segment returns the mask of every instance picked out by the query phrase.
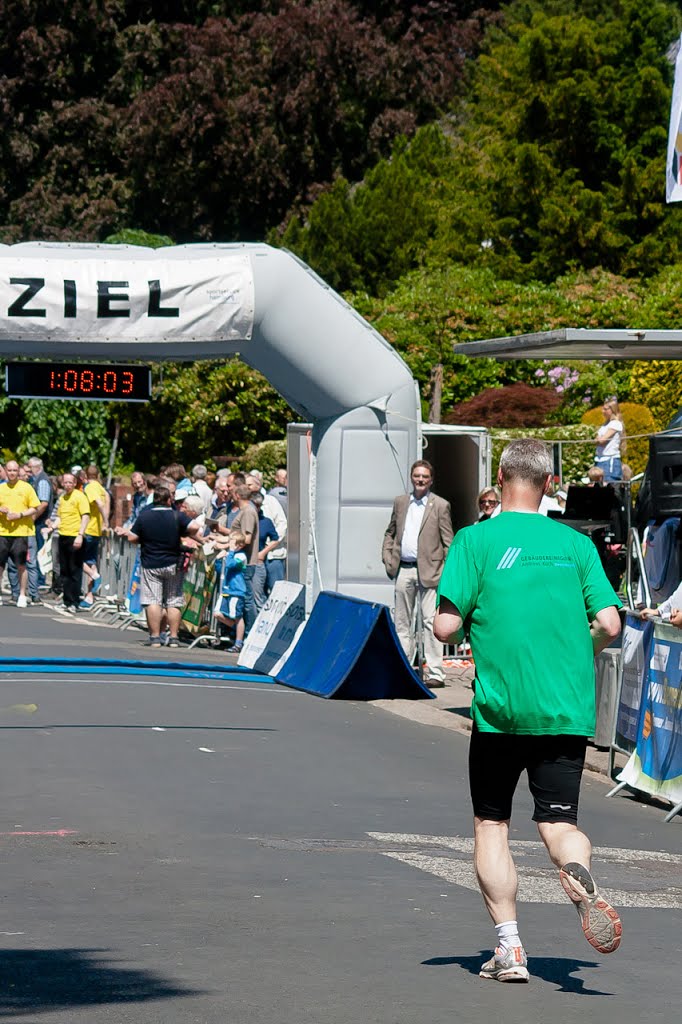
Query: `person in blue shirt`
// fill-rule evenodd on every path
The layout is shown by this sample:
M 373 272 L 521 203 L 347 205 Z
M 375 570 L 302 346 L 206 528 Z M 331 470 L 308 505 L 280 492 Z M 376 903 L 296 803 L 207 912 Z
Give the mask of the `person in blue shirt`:
M 228 648 L 228 653 L 238 653 L 242 650 L 245 631 L 244 614 L 244 601 L 246 593 L 246 581 L 244 575 L 247 559 L 244 549 L 246 545 L 246 537 L 240 531 L 232 531 L 229 537 L 227 553 L 224 557 L 221 576 L 221 603 L 215 614 L 216 621 L 235 629 L 235 641 L 232 647 Z
M 258 560 L 253 579 L 253 588 L 256 607 L 258 613 L 264 607 L 267 595 L 267 578 L 266 561 L 268 553 L 279 546 L 280 540 L 275 527 L 273 521 L 262 513 L 263 496 L 259 491 L 251 495 L 251 500 L 258 512 L 259 521 L 258 525 L 259 543 Z

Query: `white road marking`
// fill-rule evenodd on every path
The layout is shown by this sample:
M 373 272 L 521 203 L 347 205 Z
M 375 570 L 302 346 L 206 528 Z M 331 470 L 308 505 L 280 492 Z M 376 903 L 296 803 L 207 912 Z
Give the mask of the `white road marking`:
M 434 847 L 442 847 L 460 852 L 473 853 L 474 842 L 472 837 L 446 836 L 428 836 L 413 834 L 403 834 L 368 832 L 367 835 L 382 842 L 391 842 L 403 845 L 414 845 Z M 635 860 L 658 861 L 682 866 L 682 855 L 673 854 L 662 851 L 654 851 L 601 847 L 595 846 L 592 851 L 596 857 L 617 863 L 629 863 Z M 526 854 L 537 851 L 545 855 L 545 848 L 543 842 L 510 839 L 509 843 L 511 851 Z
M 423 852 L 380 850 L 382 854 L 469 890 L 479 891 L 471 858 L 473 852 L 473 838 L 367 832 L 369 836 L 382 843 L 419 846 L 428 848 L 439 847 L 470 855 L 466 860 L 458 857 L 443 857 Z M 639 863 L 670 864 L 682 870 L 682 856 L 659 851 L 630 850 L 618 848 L 596 847 L 593 852 L 599 860 L 624 865 L 636 865 L 626 881 L 640 886 L 646 885 L 647 889 L 616 890 L 609 888 L 606 893 L 616 906 L 642 908 L 682 909 L 682 887 L 663 885 L 651 892 L 653 885 L 658 879 L 643 876 Z M 519 901 L 530 903 L 564 904 L 566 899 L 554 868 L 523 865 L 519 873 Z M 546 854 L 542 842 L 511 840 L 509 845 L 514 853 L 531 857 L 538 853 Z

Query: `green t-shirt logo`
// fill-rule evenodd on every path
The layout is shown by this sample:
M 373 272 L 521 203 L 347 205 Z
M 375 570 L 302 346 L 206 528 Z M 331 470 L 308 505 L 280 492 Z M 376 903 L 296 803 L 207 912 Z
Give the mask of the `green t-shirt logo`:
M 518 547 L 508 547 L 506 551 L 497 566 L 497 570 L 511 568 L 521 552 L 522 549 Z

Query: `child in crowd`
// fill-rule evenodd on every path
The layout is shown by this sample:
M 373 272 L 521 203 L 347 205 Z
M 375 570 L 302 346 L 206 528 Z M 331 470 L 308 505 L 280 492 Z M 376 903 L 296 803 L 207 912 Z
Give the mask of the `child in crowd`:
M 225 625 L 235 628 L 235 641 L 232 647 L 228 648 L 228 653 L 238 653 L 242 651 L 245 630 L 244 615 L 244 600 L 246 592 L 246 582 L 243 572 L 247 564 L 247 558 L 243 551 L 246 546 L 246 537 L 240 531 L 232 531 L 229 536 L 227 553 L 224 558 L 221 576 L 221 604 L 215 615 L 216 620 Z
M 649 619 L 658 616 L 665 622 L 669 622 L 678 628 L 682 627 L 682 617 L 680 613 L 682 609 L 682 582 L 668 599 L 659 604 L 656 609 L 647 607 L 641 609 L 642 618 Z

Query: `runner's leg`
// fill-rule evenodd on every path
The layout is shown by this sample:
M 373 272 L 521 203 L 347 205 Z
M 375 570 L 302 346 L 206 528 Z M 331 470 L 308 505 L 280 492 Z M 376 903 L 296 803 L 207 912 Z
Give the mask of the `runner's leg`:
M 475 841 L 474 863 L 478 881 L 488 913 L 496 925 L 504 922 L 517 920 L 516 901 L 518 882 L 516 868 L 509 849 L 508 840 L 509 820 L 498 821 L 474 817 Z
M 577 826 L 567 822 L 538 822 L 537 825 L 540 836 L 545 845 L 554 864 L 560 868 L 568 862 L 579 862 L 589 869 L 591 864 L 591 857 L 592 849 L 590 839 Z

